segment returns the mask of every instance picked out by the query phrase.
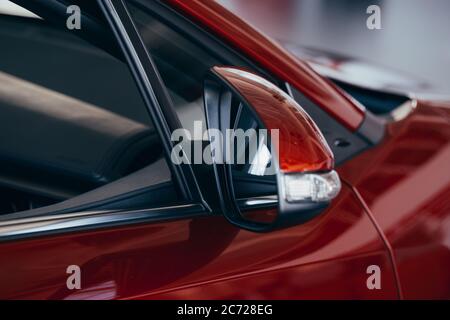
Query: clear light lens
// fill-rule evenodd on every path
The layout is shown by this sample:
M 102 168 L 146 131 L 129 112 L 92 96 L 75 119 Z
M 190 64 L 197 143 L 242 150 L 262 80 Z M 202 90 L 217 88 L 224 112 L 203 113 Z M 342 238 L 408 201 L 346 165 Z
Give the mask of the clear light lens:
M 337 196 L 341 188 L 340 180 L 338 175 L 334 170 L 326 173 L 304 173 L 284 174 L 284 183 L 286 199 L 289 202 L 309 201 L 320 202 L 330 201 Z

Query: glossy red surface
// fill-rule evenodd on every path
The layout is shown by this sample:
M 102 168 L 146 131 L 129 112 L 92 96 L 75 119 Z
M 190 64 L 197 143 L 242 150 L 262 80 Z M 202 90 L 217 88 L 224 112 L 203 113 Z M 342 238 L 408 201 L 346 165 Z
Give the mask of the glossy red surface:
M 345 126 L 351 130 L 357 130 L 364 118 L 364 108 L 349 97 L 329 81 L 319 75 L 306 64 L 289 53 L 279 45 L 246 23 L 229 11 L 214 1 L 190 0 L 167 0 L 171 5 L 190 17 L 196 20 L 248 56 L 263 67 L 281 79 L 288 82 L 299 90 Z
M 362 154 L 348 163 L 339 170 L 341 178 L 353 185 L 365 203 L 390 244 L 396 265 L 403 294 L 406 299 L 427 298 L 441 298 L 450 299 L 450 146 L 450 103 L 439 103 L 419 102 L 417 108 L 405 119 L 388 125 L 388 135 L 383 143 L 377 147 Z
M 292 98 L 270 82 L 247 71 L 232 67 L 213 67 L 214 72 L 233 87 L 250 105 L 268 130 L 278 130 L 278 138 L 272 136 L 272 144 L 277 151 L 280 170 L 285 173 L 294 172 L 321 171 L 328 171 L 334 168 L 334 157 L 323 135 L 309 116 Z
M 203 217 L 123 228 L 69 234 L 0 244 L 0 255 L 2 259 L 0 266 L 0 298 L 72 299 L 153 298 L 217 299 L 250 298 L 327 298 L 348 299 L 379 298 L 394 299 L 398 297 L 393 271 L 385 246 L 373 225 L 350 190 L 344 187 L 340 195 L 335 199 L 327 212 L 310 222 L 288 229 L 265 234 L 256 234 L 233 227 L 222 217 Z M 73 264 L 81 266 L 81 290 L 68 290 L 66 286 L 66 267 Z M 368 290 L 366 268 L 373 264 L 380 265 L 382 272 L 382 290 Z
M 421 102 L 411 115 L 405 119 L 388 125 L 388 133 L 383 143 L 351 160 L 338 170 L 345 183 L 340 194 L 325 213 L 302 225 L 266 234 L 257 234 L 235 228 L 220 216 L 206 216 L 175 221 L 89 231 L 0 243 L 0 299 L 111 299 L 178 298 L 193 299 L 332 298 L 343 299 L 450 298 L 450 169 L 450 104 Z M 219 7 L 209 2 L 172 0 L 179 7 L 206 23 L 238 47 L 248 46 L 244 51 L 272 71 L 294 81 L 300 89 L 318 97 L 324 92 L 323 102 L 331 102 L 328 106 L 341 121 L 347 119 L 350 127 L 359 121 L 354 107 L 298 61 L 281 61 L 285 53 Z M 66 268 L 73 264 L 81 266 L 81 290 L 68 290 Z M 381 269 L 381 290 L 371 290 L 366 286 L 369 265 L 378 265 Z M 224 32 L 218 29 L 223 23 Z

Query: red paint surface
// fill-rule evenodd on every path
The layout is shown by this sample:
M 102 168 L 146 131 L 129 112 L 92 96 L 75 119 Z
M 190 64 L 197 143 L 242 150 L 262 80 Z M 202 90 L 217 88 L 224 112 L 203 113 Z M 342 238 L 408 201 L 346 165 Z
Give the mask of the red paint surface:
M 450 149 L 449 108 L 439 104 L 420 103 L 412 115 L 406 119 L 389 125 L 387 135 L 383 143 L 346 163 L 339 171 L 341 177 L 355 189 L 370 212 L 363 211 L 364 206 L 346 184 L 326 213 L 302 225 L 266 234 L 257 234 L 234 228 L 222 217 L 204 217 L 174 221 L 0 243 L 0 298 L 74 299 L 151 298 L 224 298 L 327 298 L 350 299 L 377 298 L 392 299 L 399 298 L 394 269 L 398 274 L 404 298 L 450 298 L 450 200 Z M 256 33 L 254 41 L 249 38 L 253 31 L 215 5 L 196 1 L 173 1 L 197 18 L 203 15 L 203 21 L 213 27 L 222 24 L 224 31 L 217 31 L 238 47 L 248 45 L 245 51 L 270 70 L 294 81 L 299 89 L 317 97 L 323 94 L 322 103 L 329 102 L 329 112 L 352 127 L 360 121 L 353 106 L 301 63 L 290 58 L 282 62 L 285 53 Z M 82 290 L 71 291 L 66 288 L 66 267 L 73 264 L 80 265 L 82 272 Z M 382 290 L 368 290 L 366 269 L 371 264 L 380 265 L 382 273 Z M 267 49 L 254 51 L 267 45 Z M 240 33 L 238 27 L 246 29 Z
M 123 228 L 87 232 L 0 244 L 0 255 L 2 259 L 0 266 L 0 298 L 75 299 L 148 298 L 184 298 L 188 299 L 279 298 L 377 298 L 396 299 L 397 293 L 393 273 L 386 249 L 373 225 L 353 194 L 345 186 L 342 192 L 333 202 L 328 212 L 308 223 L 284 230 L 265 234 L 256 234 L 232 227 L 223 217 L 205 217 Z M 80 265 L 82 272 L 82 289 L 71 291 L 66 288 L 66 267 L 73 264 Z M 368 290 L 366 284 L 366 267 L 372 264 L 378 264 L 382 270 L 382 290 Z
M 260 65 L 281 79 L 288 82 L 299 90 L 350 130 L 356 130 L 363 121 L 365 111 L 363 107 L 350 98 L 333 84 L 313 71 L 308 65 L 292 55 L 276 43 L 246 23 L 222 6 L 214 1 L 190 0 L 166 0 L 173 6 L 188 16 L 195 19 L 221 37 L 227 42 L 238 49 Z
M 341 178 L 355 186 L 392 247 L 392 253 L 395 260 L 404 297 L 408 299 L 421 298 L 441 298 L 450 299 L 450 123 L 450 104 L 419 102 L 418 107 L 407 119 L 388 125 L 388 135 L 382 145 L 366 152 L 349 162 L 339 170 Z
M 329 171 L 334 168 L 334 157 L 319 129 L 305 111 L 288 95 L 271 83 L 244 70 L 231 67 L 213 67 L 214 72 L 235 88 L 257 114 L 267 130 L 279 130 L 278 143 L 275 136 L 272 141 L 277 151 L 280 170 L 285 173 L 294 172 Z

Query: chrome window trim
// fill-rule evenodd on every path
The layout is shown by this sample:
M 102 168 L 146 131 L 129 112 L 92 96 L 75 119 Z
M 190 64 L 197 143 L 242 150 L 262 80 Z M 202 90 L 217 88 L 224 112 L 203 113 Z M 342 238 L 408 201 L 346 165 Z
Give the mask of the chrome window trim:
M 239 208 L 242 210 L 250 210 L 254 209 L 263 208 L 274 207 L 278 205 L 278 196 L 276 195 L 269 195 L 267 196 L 263 196 L 239 199 L 237 200 Z
M 178 219 L 183 219 L 207 215 L 211 213 L 201 204 L 181 204 L 177 205 L 145 209 L 129 210 L 101 210 L 69 213 L 53 215 L 43 215 L 43 216 L 0 221 L 0 242 L 27 238 L 31 238 L 48 235 L 62 234 L 66 234 L 70 232 L 85 231 L 95 229 L 101 229 L 116 226 L 130 226 L 128 225 L 162 222 Z M 249 210 L 261 208 L 274 207 L 279 203 L 276 195 L 238 199 L 239 207 L 243 210 Z
M 177 219 L 204 215 L 208 212 L 202 204 L 182 204 L 178 205 L 155 208 L 134 210 L 119 210 L 111 211 L 103 210 L 83 212 L 79 212 L 19 219 L 12 220 L 0 221 L 0 242 L 17 239 L 34 237 L 52 234 L 59 234 L 78 231 L 82 231 L 117 226 L 124 226 L 142 223 L 160 222 Z

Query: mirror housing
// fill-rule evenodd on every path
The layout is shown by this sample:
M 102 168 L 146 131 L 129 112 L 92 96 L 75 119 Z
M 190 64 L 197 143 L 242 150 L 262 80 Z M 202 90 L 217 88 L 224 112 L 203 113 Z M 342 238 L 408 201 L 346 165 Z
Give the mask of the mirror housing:
M 221 141 L 209 134 L 209 143 L 218 145 L 211 154 L 221 210 L 227 219 L 233 224 L 245 229 L 258 232 L 265 232 L 294 225 L 308 221 L 322 212 L 339 192 L 341 186 L 339 178 L 334 170 L 334 157 L 323 135 L 308 114 L 287 94 L 270 82 L 246 70 L 234 67 L 216 67 L 211 69 L 205 80 L 204 103 L 208 133 L 213 129 L 222 133 Z M 277 188 L 277 203 L 276 216 L 271 222 L 253 221 L 241 209 L 236 194 L 236 185 L 233 179 L 233 164 L 230 160 L 233 153 L 234 136 L 229 133 L 235 131 L 245 122 L 251 128 L 264 128 L 271 133 L 264 139 L 248 141 L 248 145 L 256 143 L 253 160 L 263 166 L 262 170 L 252 162 L 251 170 L 258 175 L 267 175 L 267 166 L 270 162 Z M 244 112 L 249 113 L 255 122 L 241 121 Z M 265 145 L 269 147 L 260 148 Z

